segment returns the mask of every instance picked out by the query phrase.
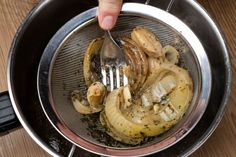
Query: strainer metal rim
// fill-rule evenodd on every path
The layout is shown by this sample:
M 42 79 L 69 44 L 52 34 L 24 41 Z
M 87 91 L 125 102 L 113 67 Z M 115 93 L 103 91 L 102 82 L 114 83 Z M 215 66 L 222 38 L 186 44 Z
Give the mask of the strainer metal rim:
M 158 152 L 171 146 L 186 136 L 195 126 L 202 116 L 207 106 L 211 90 L 211 71 L 209 62 L 205 51 L 201 43 L 196 36 L 182 21 L 170 14 L 160 9 L 150 6 L 142 4 L 134 3 L 125 3 L 122 8 L 122 13 L 125 14 L 129 13 L 136 14 L 142 14 L 142 15 L 157 19 L 172 27 L 178 32 L 190 43 L 191 47 L 196 53 L 200 67 L 200 71 L 202 80 L 202 84 L 199 102 L 197 105 L 195 114 L 191 115 L 193 117 L 186 120 L 185 125 L 181 128 L 173 135 L 169 137 L 164 141 L 147 146 L 139 148 L 119 149 L 115 149 L 99 146 L 89 142 L 81 138 L 68 128 L 60 119 L 59 115 L 57 115 L 56 111 L 53 107 L 52 102 L 52 95 L 50 92 L 50 78 L 51 68 L 57 52 L 59 48 L 65 39 L 67 37 L 74 31 L 83 25 L 92 20 L 96 18 L 97 8 L 93 8 L 77 16 L 64 25 L 53 37 L 48 44 L 44 52 L 41 60 L 39 65 L 37 81 L 38 91 L 39 96 L 41 105 L 47 117 L 56 130 L 63 136 L 68 140 L 78 146 L 86 150 L 97 154 L 104 155 L 127 156 L 133 155 L 138 156 L 146 155 Z

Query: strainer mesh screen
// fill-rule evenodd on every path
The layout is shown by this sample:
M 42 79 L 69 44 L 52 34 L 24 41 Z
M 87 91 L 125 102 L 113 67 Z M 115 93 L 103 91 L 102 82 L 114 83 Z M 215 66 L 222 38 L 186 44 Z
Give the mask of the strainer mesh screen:
M 51 92 L 55 107 L 58 113 L 62 119 L 67 125 L 71 129 L 80 136 L 89 140 L 96 143 L 98 142 L 96 139 L 90 136 L 91 134 L 87 128 L 87 124 L 82 122 L 84 118 L 81 114 L 77 113 L 73 107 L 70 98 L 70 94 L 73 90 L 78 89 L 85 93 L 86 89 L 85 83 L 83 75 L 83 64 L 84 54 L 89 43 L 95 38 L 103 36 L 104 32 L 100 29 L 96 21 L 76 31 L 69 36 L 64 42 L 57 53 L 52 69 L 51 78 Z M 171 28 L 157 21 L 152 20 L 134 16 L 121 16 L 118 20 L 116 27 L 111 31 L 114 37 L 119 36 L 129 35 L 133 28 L 137 26 L 141 26 L 149 29 L 157 35 L 161 42 L 163 46 L 168 45 L 175 46 L 180 53 L 181 59 L 185 61 L 184 63 L 186 67 L 191 64 L 191 69 L 187 69 L 189 70 L 194 82 L 198 82 L 196 74 L 194 71 L 196 71 L 197 67 L 196 63 L 193 63 L 194 57 L 193 53 L 186 42 L 182 39 L 180 35 Z M 194 91 L 198 90 L 197 89 L 195 84 L 194 86 Z M 103 142 L 98 144 L 104 144 Z

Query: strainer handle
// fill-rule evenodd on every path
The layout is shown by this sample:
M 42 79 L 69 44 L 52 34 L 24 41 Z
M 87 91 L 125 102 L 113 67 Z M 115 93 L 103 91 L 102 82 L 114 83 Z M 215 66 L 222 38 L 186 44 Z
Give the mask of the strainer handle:
M 169 3 L 166 9 L 167 12 L 169 12 L 173 4 L 176 0 L 169 0 Z M 150 0 L 146 0 L 144 4 L 149 5 L 149 3 L 152 1 Z M 192 1 L 196 1 L 198 0 L 194 0 Z
M 12 107 L 8 92 L 2 92 L 4 93 L 0 93 L 0 136 L 4 135 L 8 133 L 13 129 L 14 129 L 20 126 L 21 125 L 17 117 L 14 112 L 13 107 Z
M 146 0 L 145 4 L 149 5 L 147 4 L 149 4 L 151 0 Z M 176 1 L 174 0 L 169 0 L 172 1 Z M 198 0 L 194 0 L 192 1 L 196 1 Z

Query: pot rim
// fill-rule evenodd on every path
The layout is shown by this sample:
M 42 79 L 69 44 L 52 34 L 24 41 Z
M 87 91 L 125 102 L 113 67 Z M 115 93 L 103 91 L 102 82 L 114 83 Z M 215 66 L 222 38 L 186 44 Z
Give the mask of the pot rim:
M 222 100 L 221 104 L 215 117 L 212 123 L 201 137 L 197 140 L 195 144 L 194 144 L 183 152 L 183 156 L 185 157 L 189 156 L 193 153 L 204 144 L 213 133 L 220 123 L 223 117 L 226 110 L 228 101 L 231 93 L 232 83 L 232 68 L 229 54 L 229 50 L 226 44 L 225 38 L 223 34 L 219 29 L 220 28 L 213 18 L 207 12 L 196 0 L 194 0 L 193 3 L 189 3 L 192 5 L 207 19 L 207 21 L 211 24 L 212 28 L 217 35 L 218 36 L 218 40 L 220 40 L 221 45 L 224 51 L 224 59 L 227 72 L 226 73 L 226 78 L 225 93 Z
M 22 112 L 21 108 L 18 101 L 17 100 L 16 95 L 17 95 L 15 91 L 14 86 L 12 83 L 13 72 L 12 68 L 14 63 L 13 60 L 17 47 L 18 43 L 21 39 L 21 38 L 28 26 L 40 10 L 41 10 L 48 4 L 48 0 L 40 0 L 38 4 L 33 7 L 26 16 L 19 27 L 18 28 L 14 36 L 9 52 L 7 66 L 7 82 L 10 99 L 15 113 L 21 124 L 26 131 L 35 142 L 42 148 L 51 155 L 54 156 L 60 156 L 60 154 L 56 152 L 53 148 L 47 145 L 36 133 L 27 121 L 25 117 Z

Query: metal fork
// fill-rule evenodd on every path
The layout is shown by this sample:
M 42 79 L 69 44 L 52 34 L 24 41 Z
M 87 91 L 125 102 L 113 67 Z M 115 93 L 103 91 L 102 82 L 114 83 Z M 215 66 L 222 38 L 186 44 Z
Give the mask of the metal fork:
M 127 65 L 126 64 L 124 53 L 123 51 L 115 41 L 111 35 L 110 31 L 105 31 L 105 37 L 101 50 L 100 55 L 101 67 L 102 79 L 102 83 L 106 86 L 107 86 L 109 91 L 113 91 L 115 88 L 119 88 L 122 84 L 124 86 L 128 84 L 128 80 L 126 76 L 124 75 L 123 71 L 123 67 Z M 114 83 L 115 81 L 116 83 L 116 84 Z

